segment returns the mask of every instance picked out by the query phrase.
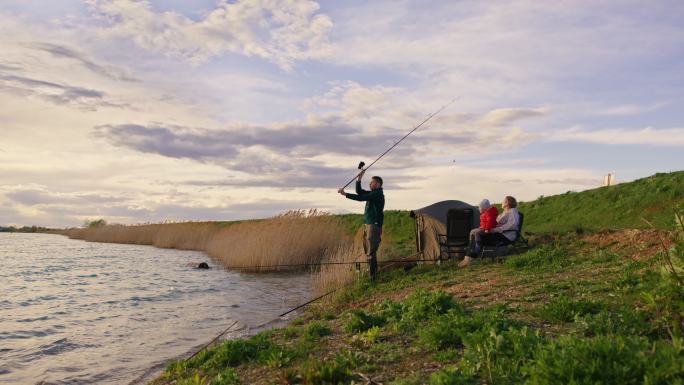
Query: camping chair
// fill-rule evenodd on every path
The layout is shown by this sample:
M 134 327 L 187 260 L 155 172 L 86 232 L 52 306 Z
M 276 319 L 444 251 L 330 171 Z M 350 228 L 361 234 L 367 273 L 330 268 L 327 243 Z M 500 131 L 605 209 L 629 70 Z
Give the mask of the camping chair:
M 509 248 L 516 252 L 525 249 L 529 249 L 529 244 L 522 234 L 522 229 L 524 220 L 524 216 L 522 212 L 519 212 L 519 222 L 515 237 L 513 241 L 508 240 L 495 243 L 497 244 L 487 245 L 482 245 L 481 257 L 485 257 L 485 254 L 490 255 L 493 262 L 498 257 L 502 257 L 509 254 Z
M 452 258 L 463 255 L 467 249 L 469 241 L 469 235 L 471 228 L 472 214 L 472 210 L 468 209 L 450 209 L 447 213 L 446 234 L 439 234 L 438 238 L 440 249 L 440 255 L 439 260 Z

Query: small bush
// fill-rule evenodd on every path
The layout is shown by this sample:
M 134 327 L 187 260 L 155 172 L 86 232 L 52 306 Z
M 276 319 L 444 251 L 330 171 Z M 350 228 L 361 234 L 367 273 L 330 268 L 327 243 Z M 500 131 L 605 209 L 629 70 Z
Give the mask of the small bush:
M 356 333 L 365 331 L 373 327 L 380 327 L 384 325 L 386 321 L 384 317 L 380 315 L 369 314 L 360 309 L 355 309 L 350 312 L 350 319 L 345 326 L 345 329 L 347 332 Z
M 579 328 L 585 336 L 614 335 L 656 336 L 657 332 L 647 313 L 641 312 L 628 307 L 603 311 L 595 314 L 588 314 L 576 320 Z
M 428 292 L 423 289 L 418 289 L 406 300 L 402 302 L 403 311 L 401 317 L 401 321 L 423 321 L 446 313 L 451 309 L 459 307 L 454 301 L 453 296 L 443 291 Z
M 465 374 L 457 368 L 446 368 L 432 374 L 429 379 L 429 385 L 469 385 L 478 383 L 475 376 Z
M 307 382 L 315 385 L 320 384 L 333 384 L 344 383 L 351 379 L 354 369 L 363 364 L 364 360 L 358 353 L 343 351 L 337 355 L 333 361 L 329 362 L 316 362 L 305 368 L 304 374 L 304 378 Z
M 556 298 L 549 303 L 541 306 L 535 310 L 535 314 L 543 320 L 548 322 L 559 323 L 572 322 L 576 317 L 580 317 L 589 314 L 595 314 L 606 308 L 602 303 L 585 300 L 579 300 L 575 301 L 565 296 L 561 296 Z
M 234 368 L 226 368 L 218 374 L 215 378 L 211 383 L 213 385 L 238 385 L 242 384 L 238 374 Z
M 311 341 L 318 341 L 321 337 L 330 335 L 332 333 L 330 328 L 326 325 L 322 323 L 318 322 L 311 322 L 305 327 L 304 334 L 306 340 Z
M 274 349 L 262 355 L 266 358 L 264 358 L 264 362 L 270 367 L 275 368 L 279 368 L 290 365 L 293 359 L 293 354 L 285 350 L 279 349 Z
M 194 376 L 186 378 L 182 378 L 177 381 L 177 385 L 209 385 L 209 380 L 208 376 L 199 376 L 201 375 L 197 372 Z
M 300 329 L 296 327 L 290 326 L 291 327 L 282 328 L 281 332 L 284 338 L 290 339 L 294 338 L 298 336 L 300 332 Z
M 682 383 L 684 379 L 684 356 L 681 349 L 668 344 L 659 344 L 658 349 L 644 338 L 640 337 L 612 336 L 600 336 L 592 338 L 582 338 L 564 336 L 540 349 L 527 369 L 529 376 L 528 383 L 532 385 L 547 385 L 563 383 L 584 384 L 653 384 Z
M 247 339 L 235 340 L 227 341 L 215 348 L 204 351 L 187 362 L 188 367 L 197 368 L 201 368 L 205 370 L 210 370 L 218 368 L 233 367 L 245 362 L 256 360 L 261 352 L 271 351 L 275 346 L 269 339 L 267 333 L 260 333 Z
M 423 329 L 421 329 L 418 333 L 421 344 L 433 350 L 441 350 L 449 348 L 456 348 L 460 346 L 462 341 L 461 336 L 463 332 L 458 323 L 458 318 L 450 317 L 441 317 L 433 322 Z
M 533 359 L 535 353 L 539 346 L 544 344 L 546 339 L 540 335 L 538 331 L 534 332 L 525 327 L 521 329 L 511 328 L 502 332 L 491 331 L 487 332 L 483 330 L 469 335 L 464 338 L 464 343 L 466 347 L 461 365 L 462 370 L 465 375 L 474 376 L 478 375 L 490 384 L 517 384 L 522 382 L 525 376 L 524 369 Z
M 363 333 L 362 338 L 367 344 L 371 345 L 376 343 L 380 341 L 381 335 L 381 328 L 377 326 L 374 326 L 369 329 Z

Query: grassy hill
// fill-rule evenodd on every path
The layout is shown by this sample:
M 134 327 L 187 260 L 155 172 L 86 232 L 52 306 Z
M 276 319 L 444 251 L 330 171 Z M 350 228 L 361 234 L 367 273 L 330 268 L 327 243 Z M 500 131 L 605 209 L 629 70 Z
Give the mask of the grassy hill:
M 509 257 L 502 263 L 480 261 L 466 269 L 457 268 L 456 261 L 421 265 L 407 272 L 402 269 L 381 272 L 376 284 L 362 276 L 324 301 L 312 305 L 284 329 L 268 330 L 251 337 L 219 343 L 188 360 L 172 361 L 153 385 L 262 384 L 338 384 L 381 383 L 397 385 L 500 384 L 556 385 L 560 383 L 589 384 L 684 384 L 684 226 L 672 233 L 674 213 L 684 210 L 684 172 L 656 175 L 625 184 L 541 198 L 521 204 L 530 232 L 554 234 L 537 237 L 531 250 Z M 387 211 L 384 239 L 388 243 L 385 256 L 413 249 L 413 223 L 408 211 Z M 354 235 L 363 220 L 360 215 L 338 215 L 344 231 Z M 662 230 L 644 230 L 643 216 Z
M 519 210 L 525 214 L 525 231 L 545 233 L 561 233 L 571 231 L 589 231 L 605 229 L 646 228 L 651 227 L 640 218 L 648 220 L 660 229 L 672 228 L 675 209 L 684 207 L 684 171 L 669 173 L 661 173 L 631 182 L 579 192 L 567 192 L 563 194 L 547 197 L 540 197 L 533 201 L 520 203 Z
M 515 384 L 551 385 L 569 383 L 580 385 L 611 384 L 684 384 L 684 287 L 663 263 L 658 237 L 668 235 L 654 230 L 622 230 L 581 235 L 574 233 L 552 237 L 523 254 L 511 256 L 503 263 L 479 262 L 467 269 L 459 269 L 454 261 L 419 266 L 407 272 L 402 269 L 382 272 L 377 283 L 373 284 L 363 277 L 324 302 L 313 305 L 284 329 L 265 331 L 248 338 L 223 342 L 198 354 L 193 359 L 172 361 L 153 385 L 210 384 L 390 384 L 394 385 Z M 673 255 L 678 267 L 684 263 L 681 246 Z

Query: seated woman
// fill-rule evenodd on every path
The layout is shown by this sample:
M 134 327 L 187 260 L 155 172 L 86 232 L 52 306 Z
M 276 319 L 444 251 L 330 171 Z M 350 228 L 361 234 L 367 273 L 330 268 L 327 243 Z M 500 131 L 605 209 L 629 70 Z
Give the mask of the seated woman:
M 476 242 L 468 251 L 463 261 L 459 263 L 459 267 L 465 267 L 471 264 L 474 260 L 473 256 L 479 254 L 482 245 L 494 245 L 503 242 L 512 242 L 516 239 L 519 223 L 519 216 L 517 208 L 517 200 L 511 196 L 506 196 L 502 203 L 503 213 L 496 218 L 497 225 L 490 230 L 479 233 L 480 242 Z
M 489 232 L 496 227 L 497 223 L 496 219 L 498 215 L 498 211 L 497 208 L 491 205 L 488 199 L 484 199 L 479 203 L 480 219 L 480 227 L 472 230 L 471 229 L 469 247 L 473 248 L 473 254 L 479 254 L 481 243 L 481 234 Z

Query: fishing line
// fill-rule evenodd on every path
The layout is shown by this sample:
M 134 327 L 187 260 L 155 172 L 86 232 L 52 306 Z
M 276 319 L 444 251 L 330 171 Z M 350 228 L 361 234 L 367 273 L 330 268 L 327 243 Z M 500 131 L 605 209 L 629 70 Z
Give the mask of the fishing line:
M 384 152 L 374 160 L 371 164 L 364 168 L 362 167 L 365 165 L 362 161 L 359 165 L 359 168 L 364 172 L 370 168 L 378 161 L 397 146 L 399 144 L 415 131 L 426 123 L 435 116 L 441 112 L 458 99 L 456 97 L 449 102 L 431 114 L 401 138 L 397 141 Z M 361 173 L 359 173 L 348 182 L 344 185 L 343 189 L 350 185 Z
M 355 261 L 351 262 L 325 262 L 311 263 L 289 264 L 258 265 L 246 266 L 230 266 L 225 268 L 228 270 L 252 270 L 256 271 L 270 268 L 293 267 L 304 267 L 302 268 L 330 265 L 348 265 L 363 264 L 370 263 L 367 261 Z M 410 260 L 402 259 L 397 260 L 381 260 L 380 263 L 391 263 L 414 262 L 433 262 L 439 259 L 414 259 Z M 410 256 L 405 258 L 410 258 Z

